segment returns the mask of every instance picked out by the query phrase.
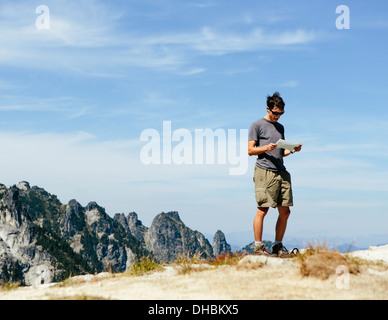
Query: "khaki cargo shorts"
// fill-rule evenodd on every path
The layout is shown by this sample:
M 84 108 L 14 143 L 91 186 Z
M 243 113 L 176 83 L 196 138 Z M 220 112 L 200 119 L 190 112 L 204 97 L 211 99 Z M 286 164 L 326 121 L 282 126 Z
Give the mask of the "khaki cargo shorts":
M 275 208 L 278 206 L 293 206 L 293 200 L 291 184 L 291 177 L 289 173 L 285 170 L 277 172 L 269 171 L 255 166 L 254 172 L 255 192 L 257 207 L 271 207 Z

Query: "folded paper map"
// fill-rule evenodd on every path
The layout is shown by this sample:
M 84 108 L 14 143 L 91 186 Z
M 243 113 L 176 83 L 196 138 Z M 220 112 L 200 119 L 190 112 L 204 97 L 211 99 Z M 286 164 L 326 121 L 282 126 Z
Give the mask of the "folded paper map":
M 303 144 L 301 143 L 294 143 L 281 139 L 280 139 L 275 143 L 277 144 L 277 148 L 283 148 L 292 151 L 294 151 L 294 148 L 298 147 Z

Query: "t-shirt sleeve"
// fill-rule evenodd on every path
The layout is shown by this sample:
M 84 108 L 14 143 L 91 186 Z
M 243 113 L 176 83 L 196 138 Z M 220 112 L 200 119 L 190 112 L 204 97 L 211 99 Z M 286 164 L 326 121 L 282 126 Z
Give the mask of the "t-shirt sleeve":
M 249 132 L 248 141 L 255 140 L 255 141 L 259 141 L 259 129 L 257 123 L 252 123 L 251 128 L 250 126 Z

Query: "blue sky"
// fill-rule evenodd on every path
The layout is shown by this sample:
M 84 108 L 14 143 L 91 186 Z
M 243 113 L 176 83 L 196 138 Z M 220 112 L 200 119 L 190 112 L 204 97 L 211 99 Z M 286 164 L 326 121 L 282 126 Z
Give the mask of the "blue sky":
M 163 121 L 171 121 L 172 129 L 185 128 L 192 132 L 196 129 L 247 130 L 252 122 L 264 116 L 266 95 L 279 90 L 286 103 L 286 113 L 280 121 L 285 126 L 287 140 L 304 142 L 303 151 L 284 160 L 292 175 L 295 201 L 287 235 L 313 236 L 318 234 L 356 236 L 387 233 L 388 218 L 385 201 L 388 191 L 387 150 L 388 124 L 386 102 L 388 96 L 387 63 L 388 5 L 386 1 L 233 1 L 164 1 L 150 0 L 128 1 L 13 1 L 3 0 L 0 5 L 0 108 L 1 182 L 10 186 L 24 179 L 55 194 L 65 203 L 74 198 L 84 205 L 95 200 L 110 213 L 136 211 L 145 225 L 149 226 L 154 216 L 163 211 L 178 210 L 183 221 L 190 227 L 206 233 L 251 230 L 255 209 L 252 176 L 255 159 L 250 158 L 248 173 L 237 176 L 228 175 L 228 165 L 144 165 L 138 158 L 144 143 L 139 140 L 142 130 L 153 128 L 161 132 Z M 38 30 L 35 25 L 37 17 L 36 6 L 45 4 L 50 10 L 50 30 Z M 336 6 L 347 4 L 350 10 L 350 29 L 336 29 Z M 264 231 L 271 234 L 276 218 L 276 210 L 267 217 Z

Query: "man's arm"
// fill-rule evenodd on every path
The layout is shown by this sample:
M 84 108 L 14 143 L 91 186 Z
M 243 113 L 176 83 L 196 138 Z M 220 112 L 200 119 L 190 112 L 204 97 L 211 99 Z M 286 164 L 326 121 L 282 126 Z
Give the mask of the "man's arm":
M 289 156 L 292 152 L 289 150 L 288 149 L 284 149 L 283 157 L 285 157 Z
M 290 150 L 286 149 L 284 151 L 283 157 L 285 157 L 289 156 L 292 152 Z M 299 146 L 294 149 L 294 152 L 300 152 L 302 147 L 302 145 Z
M 249 141 L 248 142 L 248 152 L 249 156 L 252 156 L 261 154 L 266 152 L 267 151 L 273 151 L 277 146 L 276 144 L 272 143 L 269 144 L 264 146 L 256 147 L 256 142 L 255 140 L 251 140 Z

